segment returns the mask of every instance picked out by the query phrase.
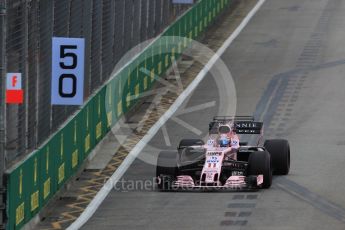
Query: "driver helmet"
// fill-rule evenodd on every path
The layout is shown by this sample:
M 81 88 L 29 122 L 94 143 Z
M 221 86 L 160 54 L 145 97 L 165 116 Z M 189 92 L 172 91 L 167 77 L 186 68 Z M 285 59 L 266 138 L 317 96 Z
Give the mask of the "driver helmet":
M 219 138 L 219 143 L 220 147 L 228 147 L 230 143 L 230 141 L 227 137 L 226 135 L 221 135 L 220 140 Z

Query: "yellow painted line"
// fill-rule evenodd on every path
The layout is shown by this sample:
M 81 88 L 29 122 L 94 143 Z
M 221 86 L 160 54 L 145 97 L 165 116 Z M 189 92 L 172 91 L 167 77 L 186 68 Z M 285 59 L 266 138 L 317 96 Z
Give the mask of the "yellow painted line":
M 54 222 L 51 224 L 54 229 L 62 229 L 61 224 L 60 226 L 59 222 Z
M 105 169 L 92 174 L 97 178 L 91 178 L 85 183 L 89 184 L 80 188 L 79 191 L 82 193 L 78 197 L 78 202 L 72 203 L 65 206 L 72 210 L 61 213 L 62 220 L 51 222 L 51 226 L 55 229 L 63 229 L 62 225 L 66 224 L 73 221 L 84 211 L 87 204 L 89 204 L 92 199 L 97 193 L 99 189 L 103 186 L 105 181 L 109 179 L 109 175 L 113 173 L 122 162 L 124 158 L 129 152 L 123 149 L 122 151 L 115 154 L 115 155 Z

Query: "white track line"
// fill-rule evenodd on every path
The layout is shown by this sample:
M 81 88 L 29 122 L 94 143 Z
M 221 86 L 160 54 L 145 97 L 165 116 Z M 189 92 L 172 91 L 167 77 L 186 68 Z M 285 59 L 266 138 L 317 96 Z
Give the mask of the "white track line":
M 119 167 L 109 179 L 93 199 L 87 207 L 83 212 L 67 229 L 72 230 L 81 228 L 92 216 L 112 189 L 114 184 L 118 182 L 141 151 L 159 130 L 166 121 L 170 119 L 172 116 L 182 104 L 186 98 L 190 95 L 204 78 L 212 67 L 236 38 L 249 22 L 250 20 L 256 13 L 261 7 L 266 0 L 260 0 L 244 19 L 241 23 L 231 35 L 223 44 L 221 48 L 219 48 L 217 52 L 205 66 L 200 72 L 197 76 L 190 84 L 181 94 L 176 100 L 173 104 L 166 112 L 150 129 L 147 133 L 138 143 L 132 150 L 125 159 Z

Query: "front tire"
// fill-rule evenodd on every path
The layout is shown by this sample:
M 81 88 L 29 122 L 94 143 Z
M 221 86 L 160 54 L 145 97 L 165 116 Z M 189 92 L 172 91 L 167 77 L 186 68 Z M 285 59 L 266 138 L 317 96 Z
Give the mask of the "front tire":
M 264 144 L 265 149 L 270 153 L 272 161 L 273 171 L 275 175 L 286 175 L 289 173 L 290 167 L 290 148 L 289 143 L 287 140 L 281 139 L 276 139 L 274 140 L 266 140 Z
M 265 151 L 264 152 L 260 151 L 256 152 L 254 152 L 250 154 L 248 162 L 248 174 L 249 176 L 253 175 L 256 176 L 262 174 L 263 176 L 263 182 L 262 187 L 264 188 L 268 188 L 272 185 L 272 181 L 271 158 L 269 153 Z
M 176 160 L 177 153 L 173 151 L 162 151 L 158 156 L 157 160 L 156 169 L 156 176 L 158 180 L 157 187 L 161 190 L 170 190 L 172 187 L 172 185 L 176 178 L 178 169 L 177 166 L 177 158 Z

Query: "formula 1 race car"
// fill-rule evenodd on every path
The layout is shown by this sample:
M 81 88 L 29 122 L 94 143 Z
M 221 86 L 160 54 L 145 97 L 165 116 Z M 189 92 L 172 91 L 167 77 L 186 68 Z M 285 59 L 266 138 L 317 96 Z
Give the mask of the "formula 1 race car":
M 233 117 L 221 116 L 217 116 L 209 123 L 209 135 L 206 143 L 200 139 L 184 139 L 180 141 L 177 151 L 163 151 L 158 155 L 156 172 L 158 189 L 163 190 L 186 189 L 234 189 L 247 190 L 263 188 L 269 188 L 272 183 L 272 175 L 288 175 L 290 167 L 290 149 L 288 141 L 282 139 L 266 140 L 262 146 L 258 146 L 263 136 L 263 122 L 255 122 L 253 117 L 239 116 Z M 249 135 L 249 134 L 258 136 L 258 140 L 256 146 L 249 146 L 245 143 L 240 142 L 238 135 Z

